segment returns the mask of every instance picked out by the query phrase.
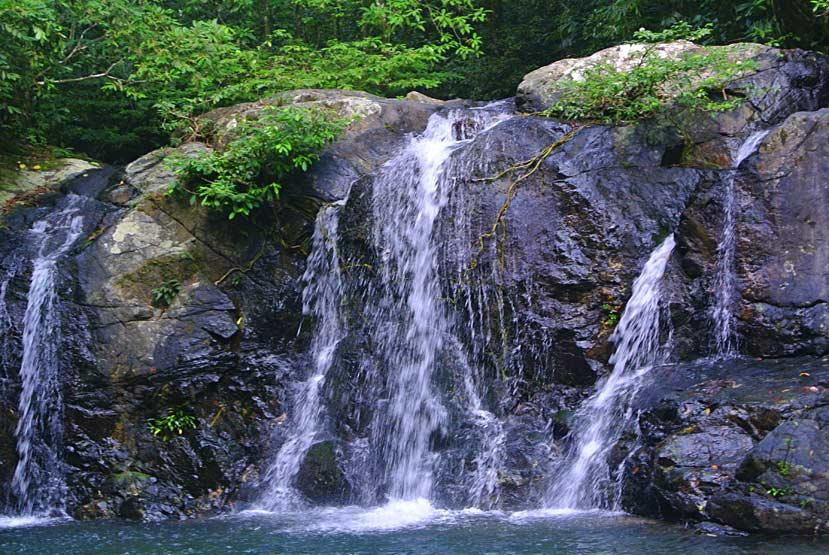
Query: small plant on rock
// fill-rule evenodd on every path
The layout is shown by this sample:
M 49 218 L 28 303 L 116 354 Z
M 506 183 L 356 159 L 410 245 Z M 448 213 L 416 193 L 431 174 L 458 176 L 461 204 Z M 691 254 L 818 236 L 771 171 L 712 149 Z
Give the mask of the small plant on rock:
M 619 320 L 620 314 L 618 310 L 608 303 L 603 303 L 601 309 L 605 315 L 604 322 L 605 325 L 610 328 L 615 327 Z
M 175 279 L 171 279 L 165 281 L 156 288 L 152 290 L 152 305 L 161 308 L 165 308 L 169 306 L 178 294 L 180 291 L 181 285 L 179 281 Z
M 793 470 L 792 465 L 785 461 L 778 461 L 776 465 L 778 473 L 783 477 L 787 477 L 791 476 Z
M 776 499 L 786 496 L 790 494 L 789 488 L 782 488 L 770 487 L 766 490 L 766 494 Z
M 196 421 L 195 417 L 187 413 L 182 409 L 168 411 L 167 415 L 159 418 L 152 418 L 148 420 L 148 426 L 151 433 L 155 436 L 167 441 L 177 436 L 183 435 L 185 431 L 196 428 Z

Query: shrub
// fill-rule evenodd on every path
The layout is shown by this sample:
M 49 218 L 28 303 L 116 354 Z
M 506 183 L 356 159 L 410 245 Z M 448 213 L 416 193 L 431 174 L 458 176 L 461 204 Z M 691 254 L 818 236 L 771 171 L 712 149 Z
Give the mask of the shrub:
M 752 61 L 733 61 L 725 51 L 689 53 L 675 59 L 661 57 L 650 47 L 643 53 L 640 62 L 630 69 L 619 69 L 607 63 L 594 66 L 584 71 L 583 79 L 570 79 L 560 84 L 559 99 L 545 111 L 545 115 L 570 120 L 585 120 L 611 124 L 635 121 L 663 114 L 670 108 L 692 112 L 713 112 L 733 109 L 741 103 L 741 99 L 727 97 L 725 86 L 756 66 Z
M 709 37 L 713 33 L 714 29 L 713 23 L 709 23 L 701 27 L 696 27 L 683 20 L 679 20 L 669 27 L 660 31 L 651 31 L 644 28 L 641 28 L 633 34 L 633 39 L 640 42 L 653 43 L 667 42 L 678 40 L 686 40 L 694 42 L 698 42 Z
M 344 128 L 344 122 L 331 118 L 323 111 L 297 108 L 270 108 L 256 122 L 243 124 L 238 137 L 227 144 L 224 149 L 197 158 L 180 161 L 177 168 L 177 179 L 167 193 L 183 193 L 189 195 L 190 204 L 200 203 L 205 207 L 226 212 L 230 220 L 240 215 L 248 216 L 266 202 L 276 202 L 285 181 L 298 174 L 307 171 L 318 159 L 323 148 L 337 138 Z
M 196 428 L 196 421 L 195 417 L 187 413 L 182 409 L 178 409 L 174 411 L 170 409 L 165 416 L 157 418 L 152 418 L 148 420 L 148 428 L 153 435 L 167 441 L 178 435 L 182 435 L 187 430 Z

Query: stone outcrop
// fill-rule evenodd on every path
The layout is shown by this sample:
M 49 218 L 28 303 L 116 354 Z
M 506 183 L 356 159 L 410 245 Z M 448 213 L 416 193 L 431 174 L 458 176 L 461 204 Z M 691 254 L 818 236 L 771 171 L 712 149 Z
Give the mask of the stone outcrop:
M 624 497 L 625 508 L 645 515 L 671 519 L 713 521 L 746 531 L 812 534 L 829 532 L 829 484 L 825 457 L 829 438 L 827 407 L 829 399 L 829 360 L 805 357 L 764 361 L 701 362 L 660 368 L 655 383 L 640 400 L 637 427 L 623 442 L 617 456 L 627 458 Z
M 18 207 L 36 204 L 46 196 L 56 193 L 67 182 L 97 169 L 98 165 L 84 160 L 72 158 L 62 158 L 46 162 L 42 164 L 33 164 L 30 168 L 25 163 L 13 169 L 0 169 L 0 215 L 7 214 Z
M 625 44 L 605 49 L 585 58 L 560 60 L 527 74 L 517 90 L 516 104 L 524 112 L 538 112 L 550 107 L 561 95 L 561 82 L 583 79 L 585 69 L 599 65 L 608 65 L 623 72 L 639 63 L 645 53 L 668 59 L 678 59 L 684 55 L 706 52 L 725 55 L 728 59 L 752 62 L 754 67 L 726 88 L 726 92 L 748 99 L 745 108 L 720 121 L 720 125 L 734 126 L 733 117 L 744 118 L 750 122 L 759 120 L 766 124 L 777 123 L 793 112 L 803 110 L 814 110 L 829 101 L 829 89 L 827 82 L 829 63 L 825 57 L 799 50 L 783 50 L 749 43 L 724 46 L 701 47 L 687 41 L 654 44 Z

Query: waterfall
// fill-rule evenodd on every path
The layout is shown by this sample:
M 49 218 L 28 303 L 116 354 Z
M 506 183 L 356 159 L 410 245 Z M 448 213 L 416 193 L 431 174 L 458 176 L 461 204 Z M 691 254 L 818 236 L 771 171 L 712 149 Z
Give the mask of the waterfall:
M 81 235 L 83 219 L 80 213 L 81 196 L 69 195 L 63 207 L 33 225 L 30 233 L 36 250 L 23 325 L 23 351 L 20 375 L 22 385 L 16 430 L 18 460 L 12 480 L 12 491 L 20 514 L 29 515 L 61 509 L 64 488 L 59 451 L 62 438 L 62 407 L 59 365 L 60 333 L 60 303 L 57 292 L 58 262 Z
M 315 315 L 316 327 L 310 351 L 314 366 L 307 380 L 299 384 L 292 403 L 291 431 L 266 474 L 267 490 L 260 503 L 269 510 L 303 505 L 294 483 L 307 451 L 330 429 L 326 425 L 326 385 L 331 374 L 337 367 L 337 344 L 351 331 L 369 339 L 357 376 L 350 376 L 357 405 L 368 403 L 370 422 L 363 434 L 348 437 L 346 472 L 358 498 L 370 503 L 381 490 L 392 501 L 430 500 L 437 457 L 432 448 L 433 437 L 445 427 L 448 412 L 435 385 L 447 341 L 455 342 L 442 294 L 439 272 L 439 239 L 434 228 L 454 181 L 449 156 L 481 132 L 508 117 L 502 109 L 445 110 L 432 115 L 423 134 L 411 137 L 402 150 L 371 177 L 368 246 L 374 254 L 369 279 L 345 281 L 339 267 L 368 266 L 361 261 L 341 260 L 338 246 L 338 206 L 326 208 L 318 216 L 303 292 L 305 312 Z M 499 454 L 499 424 L 476 395 L 468 396 L 470 414 L 491 439 L 490 450 L 479 463 L 479 497 L 493 488 L 495 462 L 488 459 Z M 360 330 L 347 329 L 339 307 L 346 297 L 356 300 Z M 474 393 L 471 376 L 463 386 Z
M 674 236 L 670 235 L 653 252 L 633 285 L 631 297 L 612 336 L 616 349 L 611 361 L 613 368 L 608 378 L 577 412 L 571 438 L 570 449 L 559 463 L 559 469 L 545 497 L 545 504 L 552 507 L 573 508 L 609 508 L 605 491 L 611 480 L 607 460 L 610 450 L 615 445 L 631 416 L 630 402 L 643 385 L 651 368 L 660 361 L 662 353 L 660 341 L 660 308 L 662 276 L 675 245 Z
M 269 487 L 262 499 L 263 506 L 271 510 L 301 505 L 301 496 L 295 491 L 293 484 L 303 458 L 323 430 L 324 407 L 322 397 L 327 375 L 333 364 L 335 351 L 343 335 L 339 312 L 340 301 L 343 296 L 339 254 L 337 244 L 337 235 L 340 205 L 324 207 L 318 215 L 312 242 L 312 248 L 303 277 L 305 285 L 303 292 L 303 313 L 313 315 L 316 321 L 315 332 L 311 347 L 312 369 L 310 377 L 299 385 L 293 404 L 294 412 L 291 424 L 292 433 L 281 447 L 267 473 L 266 478 Z
M 753 133 L 742 143 L 735 157 L 733 166 L 726 177 L 723 204 L 723 226 L 717 249 L 717 259 L 714 286 L 714 303 L 711 311 L 714 328 L 714 340 L 716 354 L 721 357 L 732 357 L 737 350 L 734 328 L 734 305 L 737 299 L 737 282 L 735 265 L 736 243 L 737 198 L 735 187 L 735 182 L 741 163 L 756 151 L 760 143 L 770 131 L 764 130 Z
M 370 316 L 372 333 L 386 374 L 385 381 L 388 401 L 373 425 L 372 443 L 381 446 L 385 481 L 388 485 L 390 498 L 399 500 L 430 499 L 436 458 L 430 447 L 431 438 L 446 425 L 446 411 L 440 396 L 434 389 L 435 370 L 450 328 L 439 281 L 435 225 L 453 182 L 447 161 L 452 153 L 476 134 L 503 119 L 498 112 L 482 110 L 456 111 L 432 115 L 424 133 L 414 138 L 402 153 L 386 165 L 375 179 L 372 192 L 373 242 L 380 255 L 380 296 L 365 308 Z

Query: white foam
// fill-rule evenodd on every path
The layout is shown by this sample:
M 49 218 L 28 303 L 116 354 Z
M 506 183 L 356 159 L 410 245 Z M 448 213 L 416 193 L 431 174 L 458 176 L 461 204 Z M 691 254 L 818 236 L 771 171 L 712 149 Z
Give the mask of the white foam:
M 624 514 L 620 512 L 614 512 L 597 509 L 578 509 L 563 507 L 551 508 L 517 511 L 508 515 L 510 521 L 517 522 L 528 520 L 548 519 L 586 515 L 599 516 L 616 516 Z
M 49 517 L 27 516 L 0 516 L 0 529 L 7 528 L 12 528 L 36 526 L 41 526 L 69 519 L 65 517 Z
M 348 532 L 389 531 L 427 524 L 445 512 L 435 509 L 426 499 L 420 498 L 412 501 L 394 500 L 382 506 L 370 509 L 353 507 L 341 509 L 331 509 L 323 511 L 317 521 L 306 528 L 310 531 L 335 531 Z
M 356 506 L 338 507 L 323 507 L 302 511 L 282 511 L 274 512 L 258 508 L 242 511 L 236 515 L 242 517 L 271 517 L 283 522 L 287 530 L 299 533 L 315 532 L 330 533 L 359 533 L 377 531 L 392 531 L 406 528 L 422 526 L 438 521 L 452 520 L 454 515 L 460 515 L 463 511 L 452 511 L 436 509 L 424 497 L 413 500 L 393 500 L 382 506 L 370 508 Z
M 251 518 L 266 517 L 279 522 L 280 528 L 289 533 L 297 534 L 318 533 L 326 534 L 333 533 L 353 534 L 390 532 L 403 529 L 420 528 L 436 524 L 445 525 L 456 524 L 465 520 L 494 519 L 518 525 L 546 520 L 556 520 L 586 516 L 597 518 L 625 516 L 625 513 L 595 509 L 551 508 L 511 512 L 498 510 L 486 510 L 470 507 L 459 510 L 437 509 L 426 499 L 421 498 L 414 500 L 393 500 L 382 506 L 370 508 L 356 506 L 338 507 L 320 507 L 304 511 L 274 512 L 256 508 L 237 513 L 234 517 Z

